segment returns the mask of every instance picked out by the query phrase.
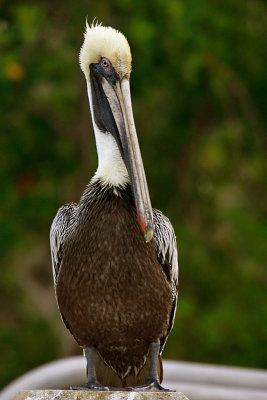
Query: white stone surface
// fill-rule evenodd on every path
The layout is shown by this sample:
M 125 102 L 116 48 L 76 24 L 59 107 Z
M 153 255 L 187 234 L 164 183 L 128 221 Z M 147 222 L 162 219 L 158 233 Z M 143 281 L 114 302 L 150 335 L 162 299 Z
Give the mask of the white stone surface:
M 26 390 L 18 393 L 12 400 L 189 400 L 184 394 L 176 392 L 136 392 L 114 391 L 84 391 L 62 390 Z

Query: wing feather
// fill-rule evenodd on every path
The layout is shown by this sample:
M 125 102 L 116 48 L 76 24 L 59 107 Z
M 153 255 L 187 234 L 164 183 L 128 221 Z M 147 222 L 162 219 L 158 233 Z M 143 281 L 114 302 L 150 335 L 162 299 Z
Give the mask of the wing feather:
M 167 261 L 170 268 L 169 275 L 175 289 L 176 294 L 177 293 L 178 283 L 178 257 L 176 239 L 175 234 L 173 228 L 169 219 L 165 216 L 157 209 L 153 209 L 153 214 L 155 230 L 154 235 L 156 242 L 158 258 L 162 266 Z
M 168 218 L 162 214 L 159 210 L 153 208 L 154 227 L 155 227 L 154 233 L 154 237 L 156 242 L 157 254 L 159 261 L 165 274 L 167 278 L 171 283 L 172 287 L 173 299 L 172 309 L 170 314 L 169 325 L 166 335 L 161 339 L 161 352 L 173 326 L 175 315 L 177 302 L 178 290 L 178 254 L 177 250 L 176 237 L 172 226 Z
M 62 247 L 66 236 L 68 231 L 68 227 L 69 227 L 73 220 L 73 212 L 78 205 L 74 203 L 69 203 L 62 206 L 58 211 L 52 223 L 50 231 L 50 243 L 52 263 L 54 286 L 56 286 L 58 276 L 62 259 Z

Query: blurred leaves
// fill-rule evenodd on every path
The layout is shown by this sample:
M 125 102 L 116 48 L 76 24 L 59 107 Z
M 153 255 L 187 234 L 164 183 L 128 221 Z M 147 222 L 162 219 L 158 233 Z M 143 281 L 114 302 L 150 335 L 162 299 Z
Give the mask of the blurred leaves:
M 159 0 L 152 2 L 136 0 L 116 0 L 111 3 L 104 0 L 54 2 L 13 0 L 0 2 L 0 127 L 0 191 L 1 195 L 0 230 L 1 283 L 0 288 L 1 315 L 0 320 L 0 381 L 2 385 L 31 368 L 52 359 L 79 351 L 61 323 L 54 298 L 48 241 L 50 224 L 59 206 L 68 201 L 77 201 L 96 166 L 96 156 L 84 79 L 78 65 L 78 55 L 87 16 L 89 23 L 95 16 L 106 25 L 111 25 L 124 32 L 130 43 L 133 55 L 133 70 L 131 80 L 134 113 L 153 205 L 169 216 L 175 228 L 179 247 L 180 277 L 180 294 L 175 326 L 165 349 L 164 357 L 189 360 L 267 368 L 266 223 L 266 87 L 266 3 L 262 0 L 250 2 L 237 1 Z

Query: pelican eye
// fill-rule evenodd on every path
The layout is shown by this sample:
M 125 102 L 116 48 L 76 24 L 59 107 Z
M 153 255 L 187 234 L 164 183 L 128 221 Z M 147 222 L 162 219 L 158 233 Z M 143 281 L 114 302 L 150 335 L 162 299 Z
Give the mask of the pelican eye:
M 95 67 L 103 77 L 104 77 L 113 85 L 114 85 L 119 77 L 113 66 L 111 62 L 108 58 L 104 57 L 102 57 L 98 63 L 99 64 L 92 64 L 96 66 Z
M 106 69 L 111 67 L 111 63 L 110 62 L 107 58 L 103 57 L 102 57 L 100 62 L 102 66 Z

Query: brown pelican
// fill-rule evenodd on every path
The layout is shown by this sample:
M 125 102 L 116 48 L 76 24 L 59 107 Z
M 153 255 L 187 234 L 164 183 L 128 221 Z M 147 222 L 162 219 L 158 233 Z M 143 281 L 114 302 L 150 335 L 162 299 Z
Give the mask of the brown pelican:
M 161 353 L 173 324 L 176 306 L 178 279 L 178 266 L 175 234 L 169 220 L 160 211 L 151 208 L 150 200 L 132 112 L 129 81 L 131 69 L 131 54 L 127 40 L 121 33 L 109 27 L 87 25 L 84 42 L 80 52 L 80 66 L 85 75 L 98 156 L 98 168 L 82 195 L 78 204 L 68 203 L 59 209 L 52 224 L 50 237 L 54 282 L 58 305 L 63 321 L 81 347 L 87 360 L 87 383 L 74 389 L 108 390 L 112 388 L 128 388 L 125 390 L 166 390 L 160 384 L 162 380 L 162 368 Z

